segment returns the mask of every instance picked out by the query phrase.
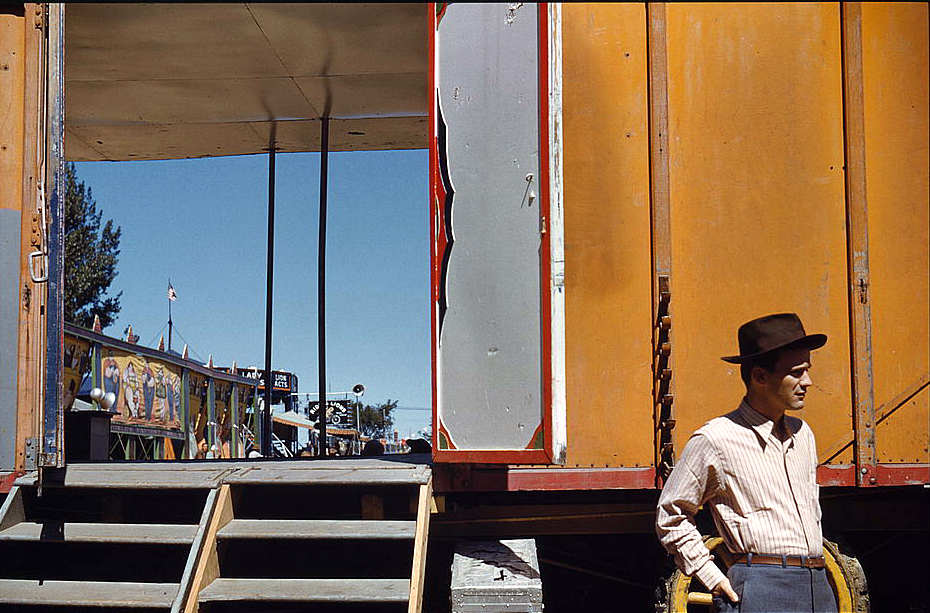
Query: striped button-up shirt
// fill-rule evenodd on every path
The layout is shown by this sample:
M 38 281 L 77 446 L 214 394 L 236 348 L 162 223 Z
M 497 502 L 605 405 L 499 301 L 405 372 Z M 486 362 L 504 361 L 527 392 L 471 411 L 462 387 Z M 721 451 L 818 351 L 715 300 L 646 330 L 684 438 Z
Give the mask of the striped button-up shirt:
M 687 575 L 694 575 L 711 590 L 724 578 L 702 541 L 692 518 L 702 504 L 709 507 L 718 531 L 733 553 L 822 556 L 821 514 L 816 473 L 817 459 L 814 435 L 808 425 L 798 418 L 785 416 L 788 438 L 782 442 L 774 430 L 774 422 L 752 409 L 744 399 L 737 410 L 708 422 L 693 434 L 663 489 L 658 503 L 656 529 L 663 546 L 674 556 L 678 568 Z

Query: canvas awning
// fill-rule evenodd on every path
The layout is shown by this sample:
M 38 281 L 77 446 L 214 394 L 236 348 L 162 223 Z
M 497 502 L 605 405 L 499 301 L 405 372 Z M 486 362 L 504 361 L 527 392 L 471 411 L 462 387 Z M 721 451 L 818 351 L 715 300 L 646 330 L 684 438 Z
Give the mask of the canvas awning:
M 426 148 L 427 143 L 428 61 L 428 4 L 242 4 L 159 3 L 91 4 L 66 5 L 65 36 L 66 159 L 75 161 L 173 159 L 259 153 L 267 150 L 273 130 L 279 152 L 320 150 L 319 118 L 330 116 L 330 151 Z

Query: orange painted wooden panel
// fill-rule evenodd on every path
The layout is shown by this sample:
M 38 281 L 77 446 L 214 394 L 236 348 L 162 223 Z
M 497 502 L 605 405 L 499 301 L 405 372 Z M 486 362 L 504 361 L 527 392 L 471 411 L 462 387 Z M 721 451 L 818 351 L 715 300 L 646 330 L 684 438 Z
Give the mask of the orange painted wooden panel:
M 930 291 L 928 275 L 928 227 L 928 168 L 928 9 L 925 3 L 862 3 L 863 79 L 866 139 L 866 188 L 869 224 L 870 293 L 873 337 L 873 376 L 876 408 L 897 405 L 893 400 L 916 385 L 930 371 L 930 348 L 928 342 Z M 930 396 L 926 387 L 877 426 L 876 441 L 878 462 L 928 462 L 928 400 Z
M 645 8 L 642 4 L 568 4 L 563 4 L 564 154 L 565 251 L 568 466 L 649 466 L 654 459 L 652 421 L 650 241 Z
M 852 432 L 845 220 L 842 77 L 839 8 L 837 4 L 668 4 L 669 134 L 672 255 L 672 319 L 677 450 L 704 421 L 735 408 L 744 392 L 738 368 L 720 361 L 720 356 L 737 353 L 737 328 L 743 322 L 765 314 L 790 311 L 799 313 L 808 331 L 827 333 L 829 344 L 814 353 L 812 375 L 815 385 L 800 416 L 811 424 L 821 449 Z M 849 452 L 837 459 L 850 461 Z

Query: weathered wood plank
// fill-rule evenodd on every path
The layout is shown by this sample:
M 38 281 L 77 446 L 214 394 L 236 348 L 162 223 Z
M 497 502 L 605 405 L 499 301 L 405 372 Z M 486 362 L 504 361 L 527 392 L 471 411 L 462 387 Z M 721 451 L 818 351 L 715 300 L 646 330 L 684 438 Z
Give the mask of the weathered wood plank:
M 2 579 L 0 583 L 0 603 L 57 606 L 86 606 L 141 608 L 169 607 L 178 590 L 179 584 L 116 582 L 45 581 Z
M 201 546 L 197 564 L 191 582 L 191 589 L 185 604 L 185 613 L 197 613 L 198 595 L 203 588 L 218 578 L 220 574 L 218 554 L 216 544 L 216 534 L 233 519 L 233 511 L 229 485 L 221 485 L 216 498 L 216 504 Z
M 416 532 L 416 522 L 412 521 L 321 520 L 301 520 L 235 519 L 218 532 L 217 539 L 224 539 L 413 539 Z
M 431 469 L 424 467 L 411 469 L 407 468 L 351 469 L 281 469 L 277 467 L 253 467 L 230 475 L 222 480 L 226 483 L 233 484 L 306 484 L 329 485 L 419 485 L 427 482 Z
M 199 526 L 184 524 L 125 524 L 103 523 L 65 523 L 60 525 L 60 530 L 52 524 L 22 522 L 0 532 L 0 541 L 52 541 L 75 542 L 127 543 L 191 544 Z
M 365 458 L 346 458 L 342 460 L 291 461 L 257 460 L 110 463 L 71 464 L 59 471 L 47 471 L 44 485 L 49 487 L 138 488 L 213 488 L 222 483 L 309 483 L 314 482 L 355 484 L 366 483 L 409 483 L 418 485 L 426 482 L 432 470 L 426 462 L 407 462 Z M 16 480 L 15 485 L 37 486 L 38 472 L 31 472 Z
M 428 536 L 428 531 L 430 519 L 430 501 L 432 497 L 432 479 L 419 487 L 419 494 L 416 527 L 410 584 L 410 595 L 408 605 L 408 613 L 420 613 L 421 609 L 424 590 Z
M 272 581 L 265 579 L 216 579 L 200 593 L 200 602 L 258 601 L 265 602 L 353 602 L 361 603 L 382 602 L 406 602 L 409 594 L 409 581 L 405 579 L 276 579 Z
M 25 520 L 25 513 L 22 493 L 19 487 L 14 486 L 8 494 L 2 506 L 0 506 L 0 530 L 7 528 Z
M 223 474 L 215 471 L 188 471 L 181 468 L 162 465 L 161 470 L 127 468 L 120 470 L 93 470 L 66 468 L 63 477 L 58 478 L 47 476 L 43 487 L 58 487 L 118 489 L 211 489 L 217 486 Z M 31 473 L 18 479 L 15 483 L 20 486 L 37 486 L 37 473 Z
M 209 491 L 201 516 L 194 539 L 187 558 L 180 582 L 178 593 L 171 607 L 170 613 L 181 613 L 184 609 L 192 589 L 195 574 L 198 567 L 197 563 L 201 554 L 210 524 L 210 520 L 213 516 L 219 498 L 218 489 Z M 196 603 L 196 593 L 192 599 Z
M 429 454 L 399 454 L 374 457 L 341 457 L 322 460 L 317 458 L 279 459 L 266 458 L 262 459 L 208 460 L 180 460 L 168 462 L 158 461 L 121 462 L 101 463 L 96 462 L 72 463 L 68 465 L 68 470 L 81 471 L 89 470 L 95 472 L 105 471 L 138 470 L 162 470 L 181 469 L 187 471 L 209 471 L 220 472 L 235 469 L 255 467 L 304 470 L 311 469 L 376 469 L 385 468 L 408 469 L 428 468 L 431 463 Z

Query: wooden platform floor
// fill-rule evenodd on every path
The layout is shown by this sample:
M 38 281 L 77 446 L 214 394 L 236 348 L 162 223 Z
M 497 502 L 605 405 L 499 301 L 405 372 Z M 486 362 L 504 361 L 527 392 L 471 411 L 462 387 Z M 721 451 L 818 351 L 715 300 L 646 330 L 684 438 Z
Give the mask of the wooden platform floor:
M 361 483 L 426 483 L 430 476 L 431 460 L 429 454 L 400 454 L 368 458 L 344 457 L 322 460 L 312 458 L 300 459 L 252 459 L 115 462 L 96 462 L 72 463 L 63 469 L 45 469 L 44 485 L 93 488 L 174 489 L 202 488 L 211 489 L 223 484 L 281 484 L 322 483 L 334 485 L 349 485 Z M 24 475 L 15 481 L 16 486 L 37 486 L 38 471 Z

